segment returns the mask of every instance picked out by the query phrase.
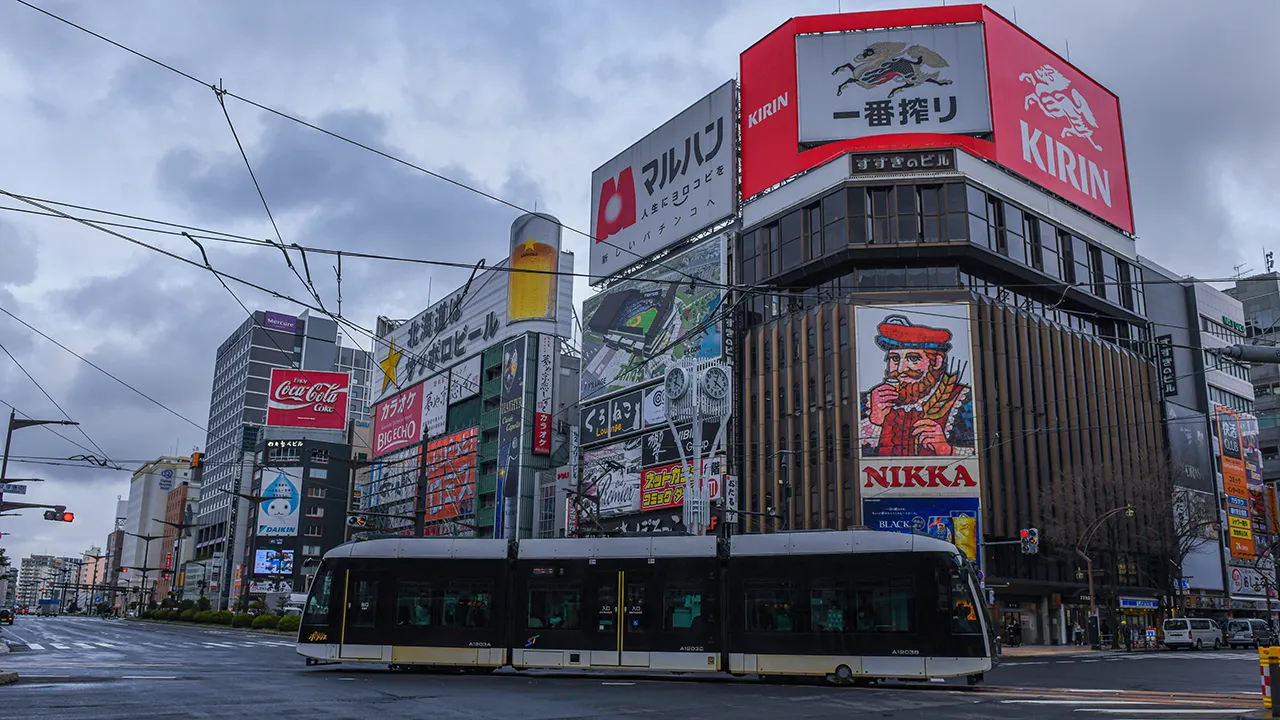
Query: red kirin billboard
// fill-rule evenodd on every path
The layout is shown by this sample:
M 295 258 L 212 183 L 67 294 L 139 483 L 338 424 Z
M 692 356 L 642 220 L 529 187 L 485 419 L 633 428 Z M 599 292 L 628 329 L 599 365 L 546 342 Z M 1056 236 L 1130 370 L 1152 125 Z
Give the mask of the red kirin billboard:
M 343 430 L 346 426 L 350 379 L 349 373 L 318 371 L 309 371 L 276 368 L 272 370 L 267 407 L 267 426 Z
M 1003 166 L 1125 232 L 1134 232 L 1118 97 L 989 8 L 978 4 L 792 18 L 742 53 L 740 62 L 741 197 L 745 200 L 788 179 L 849 152 L 954 147 Z M 798 92 L 797 38 L 810 35 L 894 28 L 913 28 L 982 22 L 988 97 L 966 97 L 962 101 L 989 101 L 992 132 L 966 135 L 918 131 L 868 135 L 801 146 L 800 109 L 805 102 Z M 870 82 L 914 85 L 916 80 L 898 76 L 912 71 L 894 68 L 920 64 L 921 59 L 911 56 L 919 47 L 890 48 L 908 43 L 877 42 L 863 52 L 885 61 Z M 934 61 L 933 73 L 921 77 L 938 86 L 952 84 L 940 71 L 951 71 L 947 64 Z

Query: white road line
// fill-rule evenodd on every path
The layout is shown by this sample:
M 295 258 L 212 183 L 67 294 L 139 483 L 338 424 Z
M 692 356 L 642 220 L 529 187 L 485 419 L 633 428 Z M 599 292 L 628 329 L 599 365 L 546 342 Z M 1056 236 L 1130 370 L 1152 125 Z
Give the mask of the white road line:
M 1236 715 L 1256 710 L 1256 708 L 1214 709 L 1177 709 L 1161 708 L 1159 711 L 1162 716 L 1179 715 L 1188 715 L 1192 714 L 1201 715 L 1211 714 L 1216 715 Z M 1141 712 L 1137 710 L 1098 708 L 1078 708 L 1074 712 L 1090 712 L 1114 715 Z
M 109 648 L 113 648 L 116 647 L 114 644 L 101 642 L 94 643 L 101 647 Z
M 49 643 L 53 648 L 63 650 L 67 650 L 71 649 L 70 647 L 62 644 L 56 643 Z
M 245 647 L 257 647 L 258 643 L 254 642 L 242 641 L 240 644 Z
M 633 686 L 637 683 L 633 682 L 602 682 L 601 684 L 604 686 Z
M 1017 699 L 1001 700 L 1001 704 L 1023 704 L 1046 705 L 1111 705 L 1134 706 L 1151 706 L 1159 703 L 1147 701 L 1113 700 L 1080 698 L 1081 699 Z
M 42 645 L 34 643 L 26 643 L 26 646 L 31 650 L 44 650 L 44 647 Z
M 214 647 L 229 648 L 233 648 L 234 645 L 227 643 L 211 642 L 207 642 L 203 645 Z
M 172 680 L 177 679 L 177 676 L 121 676 L 121 679 L 129 679 L 152 680 Z
M 81 648 L 88 649 L 95 649 L 93 645 L 89 643 L 80 642 L 76 642 L 75 645 Z

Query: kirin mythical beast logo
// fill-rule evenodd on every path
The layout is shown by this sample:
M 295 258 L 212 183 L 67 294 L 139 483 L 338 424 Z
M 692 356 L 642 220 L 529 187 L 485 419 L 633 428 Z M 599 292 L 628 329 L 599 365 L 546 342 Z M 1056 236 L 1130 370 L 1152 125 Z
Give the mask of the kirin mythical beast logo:
M 836 94 L 840 96 L 848 85 L 853 84 L 868 90 L 872 90 L 889 85 L 893 85 L 887 97 L 892 98 L 897 92 L 929 83 L 940 85 L 951 85 L 953 80 L 941 78 L 941 68 L 949 67 L 949 63 L 938 53 L 921 45 L 908 45 L 904 42 L 884 41 L 869 45 L 849 63 L 839 65 L 831 73 L 835 76 L 845 69 L 851 73 L 851 77 L 840 84 Z M 939 68 L 934 72 L 927 72 L 924 68 Z
M 1103 149 L 1092 137 L 1099 125 L 1088 103 L 1078 90 L 1070 87 L 1071 81 L 1050 65 L 1046 64 L 1030 73 L 1021 73 L 1018 81 L 1032 83 L 1034 90 L 1024 99 L 1024 110 L 1036 105 L 1049 117 L 1066 119 L 1070 126 L 1062 129 L 1060 137 L 1074 136 L 1086 140 L 1097 150 Z M 1070 88 L 1070 96 L 1066 92 Z

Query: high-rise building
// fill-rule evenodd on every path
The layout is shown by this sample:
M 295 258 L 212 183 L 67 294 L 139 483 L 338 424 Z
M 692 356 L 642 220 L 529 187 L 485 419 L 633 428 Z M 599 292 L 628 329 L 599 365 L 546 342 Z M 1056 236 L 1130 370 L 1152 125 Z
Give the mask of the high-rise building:
M 160 579 L 163 562 L 161 541 L 165 535 L 165 527 L 161 521 L 165 520 L 170 491 L 192 478 L 191 458 L 163 456 L 142 466 L 132 475 L 124 524 L 121 528 L 123 535 L 119 567 L 129 569 L 119 581 L 140 593 L 154 593 L 155 584 Z
M 1280 272 L 1267 272 L 1238 280 L 1229 293 L 1241 302 L 1244 312 L 1244 338 L 1240 343 L 1263 345 L 1280 345 Z M 1255 399 L 1254 411 L 1259 423 L 1259 441 L 1264 462 L 1263 477 L 1270 484 L 1280 479 L 1280 364 L 1257 363 L 1249 366 L 1248 377 L 1254 389 Z
M 46 555 L 33 555 L 22 559 L 15 602 L 18 607 L 28 608 L 34 613 L 43 604 L 48 608 L 57 609 L 66 600 L 70 600 L 73 596 L 78 577 L 78 571 L 81 564 L 79 559 Z
M 219 346 L 215 358 L 207 437 L 203 458 L 204 470 L 195 549 L 197 561 L 212 561 L 207 588 L 215 598 L 225 598 L 231 581 L 231 565 L 219 561 L 228 555 L 239 556 L 244 550 L 248 502 L 232 493 L 246 493 L 253 473 L 253 453 L 266 434 L 268 393 L 273 368 L 346 372 L 351 374 L 347 421 L 368 421 L 370 366 L 369 353 L 356 347 L 345 347 L 336 322 L 326 317 L 312 317 L 308 311 L 297 317 L 257 310 Z M 333 431 L 321 439 L 343 442 L 344 431 Z

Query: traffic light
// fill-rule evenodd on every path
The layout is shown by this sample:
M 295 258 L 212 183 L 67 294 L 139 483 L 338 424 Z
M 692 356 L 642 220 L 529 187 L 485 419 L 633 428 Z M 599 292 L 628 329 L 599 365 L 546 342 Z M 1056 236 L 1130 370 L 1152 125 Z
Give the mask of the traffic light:
M 74 513 L 66 511 L 66 506 L 58 505 L 51 510 L 46 510 L 44 514 L 44 518 L 49 521 L 70 522 L 74 522 Z
M 1039 550 L 1039 542 L 1038 529 L 1033 527 L 1031 528 L 1025 528 L 1020 531 L 1021 548 L 1022 554 L 1038 554 Z
M 347 518 L 347 525 L 351 527 L 363 527 L 367 525 L 367 520 L 364 516 L 356 515 L 349 515 Z

